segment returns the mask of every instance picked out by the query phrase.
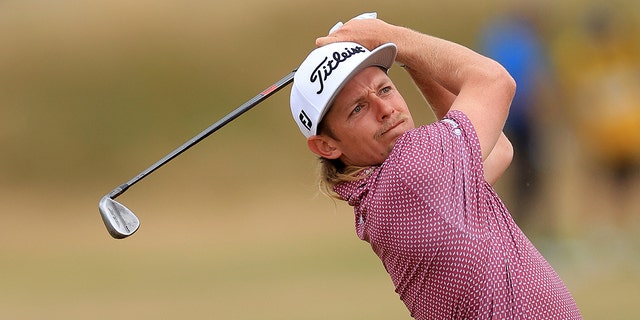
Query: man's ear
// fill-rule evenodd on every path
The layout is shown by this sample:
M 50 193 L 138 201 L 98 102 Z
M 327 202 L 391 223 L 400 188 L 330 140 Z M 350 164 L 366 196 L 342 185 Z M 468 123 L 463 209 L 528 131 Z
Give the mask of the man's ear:
M 343 154 L 337 146 L 334 140 L 326 136 L 320 135 L 314 135 L 307 139 L 308 148 L 314 153 L 319 156 L 328 159 L 336 159 L 338 158 Z

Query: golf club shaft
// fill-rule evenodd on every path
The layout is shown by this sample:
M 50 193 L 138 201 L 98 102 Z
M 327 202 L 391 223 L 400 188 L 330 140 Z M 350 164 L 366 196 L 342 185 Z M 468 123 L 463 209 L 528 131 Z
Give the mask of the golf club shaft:
M 179 147 L 127 182 L 112 190 L 108 195 L 112 200 L 126 191 L 130 187 L 168 162 L 230 122 L 235 119 L 261 102 L 293 81 L 296 69 L 263 91 L 231 112 Z

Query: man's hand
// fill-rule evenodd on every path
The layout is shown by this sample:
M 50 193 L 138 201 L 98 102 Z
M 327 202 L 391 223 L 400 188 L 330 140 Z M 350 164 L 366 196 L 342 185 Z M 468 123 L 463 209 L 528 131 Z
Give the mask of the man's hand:
M 388 24 L 380 19 L 368 18 L 354 18 L 341 26 L 327 36 L 316 38 L 316 46 L 319 47 L 332 43 L 337 42 L 349 41 L 358 43 L 366 47 L 367 49 L 372 50 L 385 43 L 393 42 L 393 30 L 395 26 Z

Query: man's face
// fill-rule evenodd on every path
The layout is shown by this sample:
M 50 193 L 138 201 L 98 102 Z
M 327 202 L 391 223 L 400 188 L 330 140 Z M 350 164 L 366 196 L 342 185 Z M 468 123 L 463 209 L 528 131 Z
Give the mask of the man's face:
M 347 165 L 367 166 L 380 164 L 386 159 L 393 147 L 397 138 L 405 132 L 415 127 L 414 123 L 405 101 L 385 72 L 377 67 L 369 67 L 358 74 L 349 81 L 337 96 L 331 108 L 325 116 L 323 121 L 332 133 L 332 137 L 325 137 L 337 150 L 333 157 L 341 159 Z

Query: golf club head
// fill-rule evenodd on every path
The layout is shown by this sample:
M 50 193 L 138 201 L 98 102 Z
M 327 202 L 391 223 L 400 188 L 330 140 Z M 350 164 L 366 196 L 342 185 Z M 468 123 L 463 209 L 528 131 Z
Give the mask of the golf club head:
M 140 222 L 133 212 L 123 205 L 106 195 L 99 201 L 99 210 L 106 227 L 108 231 L 113 238 L 120 239 L 128 237 L 137 231 L 140 225 Z

